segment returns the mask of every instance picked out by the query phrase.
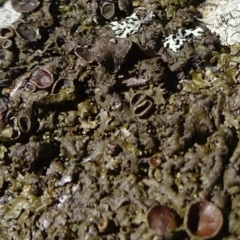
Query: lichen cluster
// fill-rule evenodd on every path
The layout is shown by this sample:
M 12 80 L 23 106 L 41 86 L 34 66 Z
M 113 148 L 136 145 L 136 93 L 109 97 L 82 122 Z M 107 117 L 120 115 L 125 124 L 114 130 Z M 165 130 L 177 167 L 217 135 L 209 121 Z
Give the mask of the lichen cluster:
M 21 19 L 11 26 L 0 29 L 0 83 L 1 87 L 0 110 L 0 190 L 0 239 L 50 239 L 122 239 L 138 240 L 159 239 L 189 239 L 195 238 L 236 239 L 240 234 L 240 208 L 239 204 L 240 190 L 240 146 L 239 142 L 240 102 L 240 46 L 227 47 L 222 45 L 218 37 L 210 31 L 200 19 L 202 15 L 186 0 L 157 1 L 117 0 L 34 1 L 28 7 L 29 1 L 22 2 L 14 0 L 12 5 L 22 13 Z M 199 221 L 200 226 L 192 227 L 191 221 L 197 225 L 196 210 L 205 215 L 204 206 L 211 206 L 212 213 L 204 216 L 208 221 L 219 222 L 209 235 L 204 235 L 201 227 L 208 224 Z M 119 21 L 119 26 L 133 24 L 132 15 L 141 21 L 136 31 L 124 31 L 124 38 L 111 24 Z M 169 221 L 163 224 L 160 216 L 163 209 Z M 170 39 L 178 46 L 173 49 L 165 42 Z M 151 209 L 156 209 L 157 213 L 150 216 Z M 181 37 L 181 45 L 176 41 Z M 146 19 L 150 12 L 152 18 Z M 218 221 L 210 217 L 215 215 Z

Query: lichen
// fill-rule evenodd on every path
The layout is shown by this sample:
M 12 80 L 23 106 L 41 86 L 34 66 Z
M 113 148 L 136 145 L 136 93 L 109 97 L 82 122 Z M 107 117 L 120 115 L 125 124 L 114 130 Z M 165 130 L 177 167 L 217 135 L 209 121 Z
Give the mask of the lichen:
M 197 28 L 193 30 L 194 29 L 177 29 L 177 33 L 175 34 L 171 34 L 166 38 L 163 44 L 163 45 L 166 49 L 167 47 L 174 51 L 175 53 L 181 47 L 182 47 L 184 42 L 187 41 L 187 37 L 192 35 L 195 37 L 200 37 L 202 34 L 203 30 L 201 27 L 197 27 Z
M 240 44 L 239 40 L 240 34 L 238 30 L 237 29 L 240 19 L 239 13 L 240 7 L 239 3 L 240 4 L 239 0 L 235 0 L 230 3 L 229 1 L 225 0 L 217 1 L 211 0 L 204 3 L 203 3 L 201 8 L 200 9 L 202 13 L 203 11 L 203 20 L 207 25 L 212 32 L 216 32 L 220 37 L 223 44 L 230 45 Z
M 133 34 L 137 33 L 142 25 L 145 25 L 149 23 L 153 20 L 154 16 L 154 14 L 152 10 L 147 10 L 143 8 L 138 8 L 138 11 L 134 12 L 131 16 L 126 17 L 126 19 L 127 20 L 118 22 L 119 21 L 114 21 L 110 23 L 112 29 L 118 37 L 123 38 L 125 38 Z M 144 17 L 140 17 L 142 16 L 137 12 L 142 12 L 146 15 Z

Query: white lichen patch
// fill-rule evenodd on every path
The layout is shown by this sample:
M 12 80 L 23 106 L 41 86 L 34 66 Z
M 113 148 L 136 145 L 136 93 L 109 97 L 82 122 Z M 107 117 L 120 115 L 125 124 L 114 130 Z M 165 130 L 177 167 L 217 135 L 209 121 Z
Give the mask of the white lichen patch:
M 17 12 L 12 8 L 11 1 L 9 0 L 1 7 L 0 8 L 0 27 L 4 27 L 8 26 L 12 24 L 20 18 L 21 14 L 22 13 Z
M 206 0 L 199 8 L 203 15 L 203 20 L 211 31 L 217 33 L 220 37 L 223 44 L 228 45 L 240 44 L 240 0 Z
M 141 17 L 138 11 L 133 13 L 131 16 L 128 17 L 127 16 L 125 21 L 117 22 L 119 21 L 114 21 L 110 23 L 112 29 L 118 37 L 123 38 L 127 37 L 138 32 L 141 26 L 147 24 L 153 20 L 154 16 L 154 14 L 152 10 L 148 10 L 146 11 L 146 15 L 145 17 Z M 144 12 L 145 12 L 145 9 L 143 8 L 139 8 L 139 11 Z
M 202 35 L 203 31 L 203 29 L 199 27 L 197 27 L 197 28 L 193 30 L 194 29 L 178 29 L 176 34 L 172 34 L 167 37 L 164 42 L 163 45 L 165 48 L 168 48 L 174 51 L 175 53 L 180 48 L 187 39 L 187 37 L 191 36 L 192 35 L 196 37 L 198 37 Z

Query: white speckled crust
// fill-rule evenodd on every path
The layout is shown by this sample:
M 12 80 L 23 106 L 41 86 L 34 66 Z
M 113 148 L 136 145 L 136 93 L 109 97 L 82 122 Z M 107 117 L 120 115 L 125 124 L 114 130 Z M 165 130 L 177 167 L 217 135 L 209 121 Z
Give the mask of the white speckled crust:
M 12 8 L 11 1 L 9 0 L 1 7 L 0 8 L 0 27 L 5 27 L 10 25 L 16 21 L 21 15 L 22 14 L 17 12 Z
M 229 45 L 240 44 L 240 0 L 208 0 L 201 5 L 200 5 L 199 9 L 203 15 L 203 20 L 207 25 L 212 32 L 218 33 L 223 44 Z

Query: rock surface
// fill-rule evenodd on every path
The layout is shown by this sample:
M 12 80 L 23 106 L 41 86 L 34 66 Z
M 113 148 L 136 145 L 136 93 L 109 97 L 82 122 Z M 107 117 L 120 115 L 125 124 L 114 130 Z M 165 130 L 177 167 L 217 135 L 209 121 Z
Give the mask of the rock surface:
M 9 0 L 8 1 L 7 0 L 1 8 L 0 6 L 0 27 L 4 27 L 10 25 L 16 21 L 21 15 L 22 14 L 17 12 L 12 8 L 11 1 Z
M 240 0 L 235 0 L 231 1 L 225 0 L 207 0 L 202 4 L 200 5 L 199 10 L 203 15 L 203 20 L 207 25 L 209 29 L 213 32 L 215 32 L 219 35 L 221 40 L 223 44 L 228 45 L 240 44 L 240 31 L 239 27 L 240 21 Z

